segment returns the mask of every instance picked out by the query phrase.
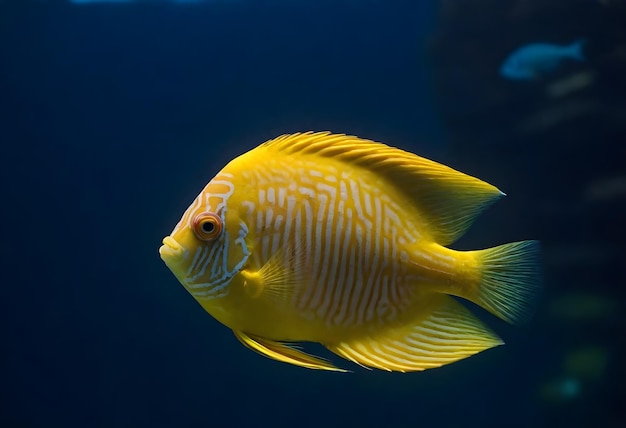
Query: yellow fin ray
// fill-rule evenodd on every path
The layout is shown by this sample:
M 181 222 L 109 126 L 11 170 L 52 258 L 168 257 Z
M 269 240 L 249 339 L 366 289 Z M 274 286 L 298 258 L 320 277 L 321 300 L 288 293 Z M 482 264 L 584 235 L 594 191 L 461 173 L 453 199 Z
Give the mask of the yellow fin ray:
M 346 370 L 337 367 L 327 361 L 303 352 L 296 349 L 283 343 L 255 336 L 249 335 L 240 331 L 233 331 L 238 340 L 243 344 L 250 349 L 262 355 L 275 360 L 311 369 L 327 370 L 332 371 L 346 372 Z
M 258 297 L 262 296 L 280 300 L 288 300 L 293 294 L 296 287 L 301 286 L 306 277 L 307 266 L 306 261 L 303 255 L 303 248 L 300 244 L 300 236 L 296 234 L 295 238 L 296 242 L 291 246 L 278 248 L 266 262 L 256 271 L 246 270 L 242 271 L 252 295 Z
M 500 318 L 510 323 L 519 324 L 527 321 L 534 312 L 541 286 L 541 277 L 539 267 L 539 253 L 540 249 L 538 241 L 520 241 L 482 250 L 473 251 L 476 255 L 481 271 L 481 281 L 476 289 L 476 294 L 467 296 L 468 299 L 481 306 Z
M 434 241 L 442 245 L 450 244 L 462 235 L 481 211 L 504 194 L 495 187 L 479 179 L 460 172 L 441 164 L 384 144 L 343 134 L 334 134 L 327 132 L 307 132 L 281 136 L 262 144 L 260 148 L 291 154 L 313 155 L 330 158 L 369 170 L 384 179 L 407 197 L 410 203 L 427 223 L 427 230 Z
M 438 367 L 465 358 L 489 348 L 503 344 L 501 339 L 465 308 L 448 295 L 438 295 L 433 302 L 435 308 L 426 318 L 415 324 L 389 330 L 380 335 L 372 336 L 355 341 L 341 342 L 337 344 L 325 344 L 331 351 L 362 366 L 391 371 L 409 372 Z

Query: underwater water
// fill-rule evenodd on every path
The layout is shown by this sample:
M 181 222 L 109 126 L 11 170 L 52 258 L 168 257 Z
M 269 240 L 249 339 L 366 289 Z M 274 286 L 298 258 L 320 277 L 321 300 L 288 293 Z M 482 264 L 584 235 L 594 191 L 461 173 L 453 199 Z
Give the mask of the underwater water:
M 626 43 L 626 4 L 618 0 L 405 0 L 299 0 L 130 1 L 0 0 L 0 138 L 2 142 L 3 232 L 0 308 L 2 338 L 0 396 L 1 427 L 291 427 L 502 427 L 621 427 L 625 425 L 626 275 Z M 479 217 L 468 233 L 451 247 L 459 249 L 483 248 L 527 238 L 542 241 L 543 292 L 534 318 L 524 326 L 512 326 L 477 308 L 473 309 L 507 344 L 440 368 L 409 374 L 363 369 L 311 343 L 305 348 L 351 369 L 352 374 L 308 370 L 263 358 L 240 345 L 231 332 L 201 309 L 161 261 L 157 249 L 195 196 L 226 162 L 280 134 L 309 130 L 347 133 L 401 147 L 492 183 L 508 194 Z M 514 73 L 502 73 L 502 66 L 515 51 L 520 58 L 508 62 Z M 581 57 L 566 48 L 580 41 Z

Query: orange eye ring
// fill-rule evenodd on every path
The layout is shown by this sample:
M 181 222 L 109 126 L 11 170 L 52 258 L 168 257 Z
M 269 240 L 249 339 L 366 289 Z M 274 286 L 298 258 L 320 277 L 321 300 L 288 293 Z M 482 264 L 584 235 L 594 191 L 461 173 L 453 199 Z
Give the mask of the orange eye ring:
M 195 216 L 192 223 L 194 232 L 199 239 L 205 241 L 211 241 L 216 239 L 221 233 L 223 224 L 222 225 L 222 220 L 217 214 L 210 212 L 204 212 Z

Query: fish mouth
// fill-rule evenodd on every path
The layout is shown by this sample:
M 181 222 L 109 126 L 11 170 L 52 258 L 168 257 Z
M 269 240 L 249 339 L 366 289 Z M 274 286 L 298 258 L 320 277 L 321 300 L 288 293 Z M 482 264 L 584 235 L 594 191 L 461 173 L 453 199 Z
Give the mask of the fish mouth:
M 175 239 L 170 236 L 166 236 L 162 242 L 163 245 L 159 249 L 159 253 L 161 257 L 166 263 L 171 261 L 182 260 L 185 254 L 185 250 Z

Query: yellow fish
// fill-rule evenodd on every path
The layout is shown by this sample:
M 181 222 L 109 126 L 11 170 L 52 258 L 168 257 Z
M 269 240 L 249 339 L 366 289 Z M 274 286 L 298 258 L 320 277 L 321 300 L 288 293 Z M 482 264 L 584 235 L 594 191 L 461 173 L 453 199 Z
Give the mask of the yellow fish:
M 504 194 L 496 187 L 435 162 L 381 143 L 341 134 L 305 132 L 278 137 L 232 160 L 213 178 L 193 202 L 169 236 L 165 237 L 159 253 L 170 270 L 206 311 L 230 329 L 243 344 L 265 356 L 307 368 L 344 371 L 326 360 L 300 351 L 293 342 L 318 342 L 338 355 L 365 367 L 405 372 L 442 366 L 504 343 L 452 295 L 469 300 L 512 324 L 528 319 L 539 287 L 537 241 L 523 241 L 477 251 L 457 251 L 446 247 L 462 235 L 481 210 Z

